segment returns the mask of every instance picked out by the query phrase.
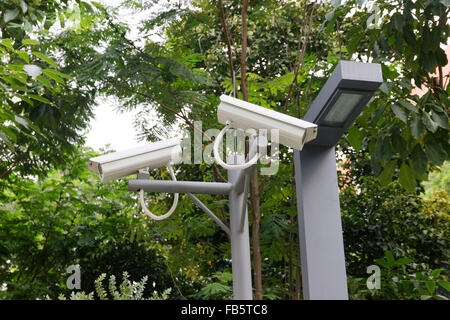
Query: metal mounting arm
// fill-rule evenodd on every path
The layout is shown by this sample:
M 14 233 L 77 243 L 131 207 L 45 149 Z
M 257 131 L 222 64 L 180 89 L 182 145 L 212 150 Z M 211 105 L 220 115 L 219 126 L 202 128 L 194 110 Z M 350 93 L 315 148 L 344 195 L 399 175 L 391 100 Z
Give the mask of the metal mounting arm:
M 137 191 L 142 189 L 146 192 L 155 192 L 178 193 L 212 194 L 229 194 L 232 188 L 232 183 L 204 182 L 180 181 L 145 180 L 138 179 L 128 180 L 128 191 Z
M 191 193 L 187 193 L 187 194 L 197 205 L 198 206 L 213 219 L 222 229 L 224 231 L 230 236 L 231 236 L 231 232 L 229 228 L 216 216 L 214 215 L 204 203 Z

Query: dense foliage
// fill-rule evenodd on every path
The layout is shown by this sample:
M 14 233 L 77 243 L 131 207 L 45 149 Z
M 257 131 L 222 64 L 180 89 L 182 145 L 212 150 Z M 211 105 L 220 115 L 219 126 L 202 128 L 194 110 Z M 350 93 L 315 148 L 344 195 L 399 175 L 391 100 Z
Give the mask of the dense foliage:
M 133 277 L 149 276 L 148 280 L 157 283 L 158 291 L 170 286 L 170 281 L 166 270 L 165 259 L 157 248 L 142 240 L 141 233 L 136 238 L 136 232 L 144 232 L 141 219 L 136 216 L 136 203 L 129 195 L 123 182 L 114 182 L 106 185 L 98 183 L 86 166 L 88 158 L 95 154 L 91 151 L 72 157 L 64 172 L 52 171 L 47 177 L 36 182 L 31 179 L 16 178 L 13 182 L 2 184 L 0 215 L 0 258 L 4 267 L 0 269 L 0 277 L 9 290 L 0 293 L 5 298 L 32 298 L 49 296 L 55 298 L 66 286 L 66 268 L 70 265 L 80 264 L 83 289 L 89 292 L 93 290 L 94 280 L 103 272 L 119 274 L 126 269 Z M 147 270 L 154 270 L 150 276 Z
M 445 274 L 449 274 L 450 249 L 450 235 L 449 194 L 443 190 L 437 192 L 429 199 L 424 199 L 420 196 L 413 193 L 404 193 L 398 183 L 392 183 L 383 188 L 374 177 L 365 175 L 364 171 L 370 171 L 370 164 L 362 154 L 353 152 L 351 162 L 342 166 L 348 170 L 340 176 L 342 221 L 343 225 L 347 267 L 349 274 L 356 276 L 362 276 L 366 274 L 366 268 L 383 255 L 387 249 L 399 257 L 408 257 L 423 267 L 432 269 L 443 268 Z M 351 177 L 351 183 L 348 182 Z
M 58 21 L 59 25 L 76 18 L 75 9 L 84 8 L 84 2 L 56 1 L 17 1 L 7 0 L 0 4 L 1 19 L 0 24 L 0 56 L 1 60 L 0 77 L 0 153 L 0 178 L 7 178 L 12 172 L 24 175 L 44 175 L 51 169 L 66 162 L 75 145 L 84 141 L 79 131 L 85 129 L 92 115 L 90 107 L 93 102 L 93 93 L 72 84 L 72 77 L 60 71 L 59 65 L 52 59 L 40 40 L 53 35 L 48 30 Z

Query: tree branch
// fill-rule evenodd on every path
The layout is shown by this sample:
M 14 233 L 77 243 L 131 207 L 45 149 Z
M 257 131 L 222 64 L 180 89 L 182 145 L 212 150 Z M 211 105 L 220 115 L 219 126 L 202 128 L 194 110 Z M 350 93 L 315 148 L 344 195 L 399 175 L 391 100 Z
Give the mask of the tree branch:
M 247 17 L 249 2 L 249 0 L 244 0 L 242 11 L 242 26 L 241 47 L 242 47 L 240 63 L 241 67 L 241 89 L 243 96 L 243 101 L 248 101 L 248 94 L 246 80 L 246 71 L 247 49 L 247 40 L 248 36 L 247 23 Z
M 230 73 L 230 77 L 232 80 L 234 73 L 233 60 L 232 56 L 231 37 L 231 35 L 227 25 L 226 20 L 224 13 L 222 0 L 218 0 L 218 8 L 219 10 L 221 23 L 224 30 L 225 37 L 227 46 L 227 50 L 229 63 Z
M 312 25 L 312 20 L 315 9 L 317 4 L 317 0 L 314 1 L 313 7 L 311 11 L 310 16 L 308 20 L 308 31 L 305 38 L 301 51 L 300 51 L 298 60 L 295 71 L 294 72 L 294 77 L 288 89 L 288 91 L 284 107 L 283 112 L 286 113 L 292 90 L 292 88 L 294 84 L 297 80 L 298 74 L 300 70 L 303 65 L 304 60 L 304 56 L 311 31 Z

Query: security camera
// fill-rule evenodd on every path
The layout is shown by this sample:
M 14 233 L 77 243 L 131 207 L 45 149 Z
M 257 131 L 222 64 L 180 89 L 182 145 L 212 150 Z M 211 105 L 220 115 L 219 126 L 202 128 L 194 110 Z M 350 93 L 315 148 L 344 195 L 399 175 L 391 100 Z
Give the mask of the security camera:
M 90 159 L 88 165 L 89 169 L 100 176 L 102 182 L 127 176 L 136 173 L 141 169 L 148 168 L 153 169 L 173 164 L 180 163 L 182 151 L 180 144 L 180 140 L 177 138 L 160 141 L 143 146 L 122 151 L 111 153 L 96 157 Z
M 218 107 L 217 113 L 219 122 L 223 124 L 230 124 L 231 127 L 245 130 L 250 129 L 266 129 L 269 137 L 271 129 L 279 129 L 279 143 L 295 149 L 302 150 L 304 144 L 316 138 L 317 134 L 317 125 L 303 120 L 253 104 L 248 102 L 225 95 L 220 95 L 221 102 Z

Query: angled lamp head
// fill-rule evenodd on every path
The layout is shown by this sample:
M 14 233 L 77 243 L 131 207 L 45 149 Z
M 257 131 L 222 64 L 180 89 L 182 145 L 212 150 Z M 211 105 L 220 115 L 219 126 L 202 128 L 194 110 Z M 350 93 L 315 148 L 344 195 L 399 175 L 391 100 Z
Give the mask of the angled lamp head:
M 366 63 L 347 61 L 340 61 L 312 104 L 305 115 L 304 120 L 317 124 L 319 127 L 317 138 L 309 143 L 311 145 L 334 146 L 343 134 L 361 112 L 363 108 L 369 101 L 383 81 L 381 68 L 381 64 Z

